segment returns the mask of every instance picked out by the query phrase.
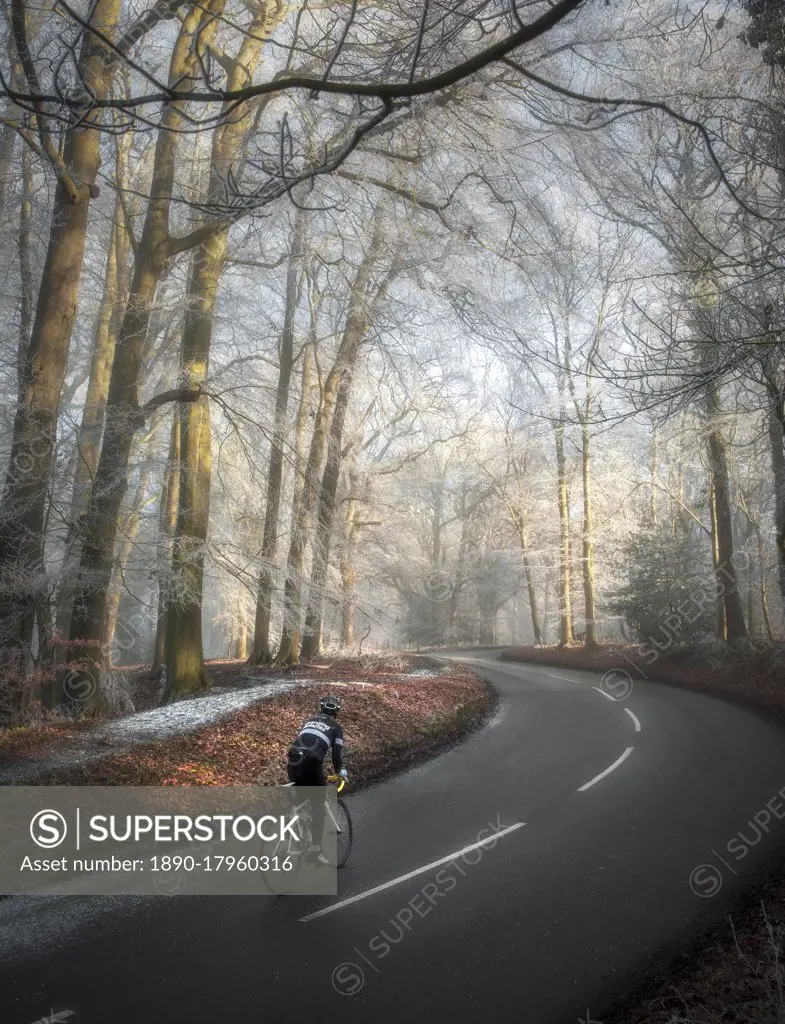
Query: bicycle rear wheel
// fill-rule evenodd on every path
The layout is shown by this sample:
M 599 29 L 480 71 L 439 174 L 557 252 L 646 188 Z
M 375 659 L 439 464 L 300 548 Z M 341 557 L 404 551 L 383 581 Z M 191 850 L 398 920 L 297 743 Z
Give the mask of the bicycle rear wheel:
M 263 843 L 261 857 L 267 860 L 270 869 L 262 874 L 262 882 L 272 895 L 279 896 L 286 895 L 296 886 L 302 865 L 302 852 L 292 848 L 292 844 L 275 841 Z
M 337 849 L 337 868 L 343 867 L 349 856 L 353 841 L 353 828 L 350 813 L 343 799 L 338 798 L 336 812 L 337 835 L 336 839 Z

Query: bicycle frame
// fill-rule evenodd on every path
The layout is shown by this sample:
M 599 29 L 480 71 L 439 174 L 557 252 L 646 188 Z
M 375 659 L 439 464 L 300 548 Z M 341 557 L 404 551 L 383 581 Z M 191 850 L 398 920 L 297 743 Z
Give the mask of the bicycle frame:
M 326 810 L 338 835 L 342 834 L 342 830 L 328 801 L 326 804 Z M 294 812 L 297 813 L 309 805 L 309 801 L 306 800 L 301 803 L 294 806 Z M 346 780 L 340 777 L 340 782 L 337 789 L 337 793 L 340 793 L 345 786 Z M 282 788 L 296 788 L 294 782 L 290 782 L 282 784 Z M 332 779 L 338 780 L 339 776 L 328 777 L 328 782 L 332 783 Z M 286 855 L 291 855 L 291 848 Z M 287 840 L 291 844 L 293 840 Z

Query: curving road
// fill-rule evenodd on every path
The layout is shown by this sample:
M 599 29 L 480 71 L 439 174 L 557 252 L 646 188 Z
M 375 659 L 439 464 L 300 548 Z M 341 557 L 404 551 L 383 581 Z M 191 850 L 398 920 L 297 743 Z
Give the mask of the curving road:
M 518 1021 L 535 1024 L 597 1020 L 636 975 L 708 917 L 721 913 L 742 885 L 785 840 L 785 730 L 764 717 L 705 696 L 655 684 L 637 684 L 625 700 L 610 699 L 593 674 L 497 662 L 491 651 L 455 654 L 496 686 L 502 699 L 493 720 L 462 745 L 416 769 L 352 797 L 357 842 L 335 898 L 9 899 L 0 903 L 0 1020 L 5 1024 L 69 1020 L 76 1024 L 153 1024 L 338 1019 L 351 1022 Z

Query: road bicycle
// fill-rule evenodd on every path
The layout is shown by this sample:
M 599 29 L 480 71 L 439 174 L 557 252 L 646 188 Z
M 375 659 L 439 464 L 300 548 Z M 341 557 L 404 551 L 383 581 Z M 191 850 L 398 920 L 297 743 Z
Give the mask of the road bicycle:
M 292 891 L 295 887 L 304 862 L 314 855 L 310 801 L 307 799 L 293 806 L 292 811 L 298 815 L 303 837 L 299 843 L 289 837 L 284 840 L 277 839 L 263 845 L 262 855 L 270 865 L 276 865 L 277 869 L 264 872 L 262 877 L 267 888 L 275 895 L 283 895 Z M 346 787 L 348 781 L 340 775 L 327 775 L 326 783 L 337 786 L 337 799 L 334 811 L 329 801 L 325 806 L 325 830 L 334 829 L 336 840 L 336 859 L 338 868 L 342 868 L 347 862 L 353 844 L 353 827 L 350 813 L 345 801 L 340 795 Z M 283 788 L 296 788 L 293 783 L 286 783 Z

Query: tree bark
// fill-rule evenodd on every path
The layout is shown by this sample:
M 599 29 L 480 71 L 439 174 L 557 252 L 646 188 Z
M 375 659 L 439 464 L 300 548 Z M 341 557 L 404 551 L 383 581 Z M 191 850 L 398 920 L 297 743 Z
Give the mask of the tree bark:
M 356 343 L 347 330 L 344 335 L 336 360 L 326 379 L 313 429 L 302 489 L 296 499 L 292 514 L 292 524 L 284 590 L 284 618 L 281 640 L 276 661 L 282 664 L 295 664 L 299 661 L 302 602 L 302 576 L 306 550 L 311 538 L 312 524 L 319 493 L 317 479 L 323 462 L 330 420 L 343 367 L 354 360 L 356 352 L 353 348 Z
M 512 512 L 517 532 L 522 555 L 524 571 L 524 577 L 526 581 L 532 626 L 535 644 L 543 644 L 543 634 L 539 618 L 534 580 L 529 560 L 525 521 L 521 508 L 512 508 Z
M 758 561 L 759 579 L 759 592 L 762 614 L 766 635 L 768 640 L 773 642 L 775 635 L 771 621 L 768 603 L 768 597 L 766 588 L 762 537 L 760 529 L 756 524 L 755 532 L 756 536 Z
M 27 365 L 31 336 L 34 288 L 31 255 L 33 177 L 31 151 L 26 145 L 22 151 L 22 199 L 20 209 L 18 240 L 18 246 L 20 281 L 20 319 L 18 343 L 18 381 L 20 388 L 24 386 L 23 368 Z
M 179 503 L 180 471 L 180 420 L 179 411 L 175 408 L 172 420 L 169 449 L 160 504 L 157 549 L 158 575 L 158 603 L 155 644 L 151 674 L 156 675 L 166 663 L 166 611 L 169 602 L 172 549 L 176 528 Z
M 169 232 L 169 214 L 182 121 L 182 102 L 165 106 L 157 138 L 150 201 L 135 258 L 134 271 L 128 302 L 116 343 L 107 400 L 103 443 L 84 524 L 80 562 L 71 621 L 69 659 L 80 658 L 99 670 L 107 593 L 110 580 L 119 513 L 127 485 L 129 456 L 135 432 L 145 421 L 139 406 L 140 375 L 144 345 L 156 291 L 167 264 L 177 250 Z M 213 0 L 207 8 L 190 8 L 184 17 L 170 61 L 169 82 L 173 84 L 196 72 L 197 62 L 193 41 L 198 37 L 203 48 L 216 28 L 225 0 Z M 100 688 L 96 686 L 92 704 L 100 704 Z
M 354 566 L 354 557 L 357 533 L 356 516 L 356 499 L 351 495 L 347 502 L 344 520 L 345 534 L 345 541 L 340 560 L 340 571 L 342 586 L 341 646 L 345 648 L 353 647 L 354 637 L 356 606 L 356 572 Z
M 208 530 L 211 465 L 210 411 L 207 396 L 194 403 L 181 404 L 181 478 L 176 532 L 172 556 L 172 581 L 174 592 L 167 610 L 167 680 L 165 698 L 169 701 L 209 686 L 209 678 L 203 663 L 202 610 L 205 554 Z M 229 238 L 229 226 L 205 238 L 194 254 L 182 341 L 182 386 L 196 389 L 206 383 L 219 282 L 224 266 Z M 253 75 L 262 54 L 264 42 L 286 10 L 283 0 L 269 0 L 258 5 L 237 56 L 230 60 L 226 83 L 229 91 L 241 88 Z M 213 134 L 208 194 L 219 195 L 235 161 L 255 124 L 249 112 L 240 117 L 228 103 L 224 110 L 228 117 Z
M 43 597 L 38 587 L 30 588 L 29 579 L 43 578 L 43 560 L 45 505 L 53 464 L 58 409 L 77 306 L 78 290 L 84 256 L 89 200 L 95 193 L 95 183 L 100 163 L 100 110 L 95 109 L 66 133 L 62 154 L 53 146 L 51 128 L 46 122 L 45 111 L 34 104 L 43 148 L 58 173 L 48 243 L 29 346 L 22 370 L 8 470 L 0 509 L 0 588 L 6 596 L 0 604 L 3 653 L 12 660 L 30 646 L 36 609 Z M 110 51 L 102 38 L 114 39 L 121 0 L 98 0 L 91 12 L 90 23 L 97 31 L 84 33 L 78 60 L 79 76 L 97 100 L 106 98 L 117 61 L 131 43 L 121 39 L 115 51 Z M 20 0 L 13 0 L 11 20 L 17 51 L 29 79 L 32 63 L 28 54 L 25 9 Z M 34 82 L 27 81 L 33 92 L 37 92 Z M 134 42 L 144 33 L 134 33 Z
M 595 578 L 593 528 L 593 518 L 591 486 L 590 438 L 588 422 L 584 421 L 582 425 L 582 455 L 583 517 L 582 544 L 584 604 L 585 614 L 585 646 L 587 650 L 597 650 L 597 639 L 595 615 Z
M 116 201 L 106 260 L 103 291 L 95 328 L 88 385 L 75 447 L 74 472 L 65 554 L 60 574 L 56 622 L 58 662 L 62 661 L 66 654 L 65 639 L 69 635 L 74 582 L 79 563 L 80 549 L 79 540 L 82 518 L 86 512 L 99 458 L 104 419 L 117 327 L 117 312 L 127 298 L 122 283 L 125 276 L 124 268 L 128 263 L 130 243 L 119 195 Z M 118 177 L 118 187 L 122 187 L 122 178 Z
M 116 203 L 106 262 L 103 293 L 96 325 L 89 381 L 77 441 L 78 462 L 73 487 L 72 516 L 77 518 L 86 510 L 91 485 L 98 465 L 106 404 L 118 324 L 118 309 L 124 307 L 127 296 L 122 284 L 126 275 L 124 268 L 128 265 L 130 242 L 120 199 Z
M 343 458 L 342 447 L 343 432 L 351 393 L 353 373 L 353 362 L 344 369 L 338 391 L 330 431 L 325 465 L 320 490 L 317 517 L 317 524 L 313 548 L 313 560 L 302 647 L 302 658 L 311 659 L 319 653 L 323 624 L 323 611 L 332 534 L 334 526 L 337 490 Z
M 204 397 L 195 403 L 183 404 L 180 409 L 181 451 L 179 502 L 172 556 L 171 590 L 166 615 L 166 665 L 167 671 L 164 701 L 170 702 L 187 693 L 209 687 L 209 679 L 204 664 L 202 628 L 202 596 L 205 549 L 209 517 L 209 499 L 211 459 L 210 413 L 208 399 Z
M 744 641 L 748 637 L 742 602 L 738 587 L 737 571 L 733 561 L 734 551 L 730 489 L 726 442 L 717 421 L 719 413 L 719 397 L 715 391 L 709 397 L 710 428 L 707 440 L 716 519 L 717 559 L 716 574 L 718 590 L 722 597 L 727 641 L 732 644 Z
M 120 529 L 120 541 L 116 555 L 114 571 L 108 594 L 104 636 L 104 643 L 109 653 L 108 661 L 110 665 L 115 665 L 120 660 L 115 658 L 116 649 L 114 644 L 120 604 L 124 586 L 124 576 L 140 532 L 142 512 L 152 473 L 154 433 L 150 437 L 146 454 L 142 462 L 138 482 L 131 505 L 127 512 L 121 516 Z M 123 645 L 121 649 L 126 649 L 128 645 Z
M 166 641 L 167 686 L 164 699 L 176 701 L 180 696 L 209 687 L 209 679 L 203 663 L 202 610 L 204 562 L 209 522 L 209 502 L 211 479 L 211 435 L 209 399 L 205 396 L 195 402 L 179 403 L 179 413 L 181 437 L 179 501 L 172 555 L 171 593 L 167 608 Z M 204 242 L 193 258 L 182 344 L 182 387 L 197 388 L 204 384 L 207 378 L 216 298 L 228 242 L 228 231 Z
M 4 123 L 0 128 L 0 220 L 1 222 L 5 212 L 8 185 L 11 179 L 11 169 L 13 165 L 13 155 L 17 134 L 14 128 L 9 124 Z M 17 110 L 12 103 L 6 108 L 6 115 L 13 117 Z
M 712 481 L 709 480 L 709 505 L 711 529 L 712 559 L 712 564 L 715 575 L 715 589 L 716 593 L 715 604 L 715 633 L 718 639 L 727 640 L 727 631 L 724 600 L 722 594 L 722 584 L 717 581 L 717 573 L 720 565 L 719 546 L 719 535 L 715 489 Z
M 780 596 L 785 609 L 785 451 L 783 447 L 783 437 L 785 433 L 785 408 L 781 396 L 769 387 L 768 433 L 772 474 L 774 486 L 776 541 L 777 557 L 777 576 Z
M 559 644 L 563 646 L 573 641 L 570 583 L 570 523 L 568 485 L 564 444 L 565 422 L 563 406 L 555 425 L 558 506 L 560 531 L 560 580 L 559 603 Z
M 244 618 L 238 623 L 238 633 L 234 641 L 233 646 L 232 657 L 238 660 L 245 661 L 248 659 L 248 636 L 247 625 Z
M 382 246 L 381 216 L 375 218 L 373 237 L 352 284 L 345 327 L 334 363 L 327 375 L 314 425 L 301 495 L 293 509 L 291 537 L 287 565 L 284 593 L 284 618 L 281 641 L 276 661 L 282 664 L 296 664 L 299 660 L 302 605 L 302 577 L 305 552 L 311 538 L 312 524 L 318 498 L 318 475 L 322 466 L 330 421 L 339 385 L 345 372 L 354 365 L 358 349 L 365 332 L 368 313 L 366 292 Z
M 251 665 L 269 664 L 273 661 L 270 645 L 272 599 L 275 582 L 273 569 L 278 551 L 280 508 L 291 380 L 294 364 L 294 327 L 301 273 L 304 221 L 303 212 L 298 210 L 293 231 L 286 285 L 286 302 L 279 351 L 279 373 L 276 393 L 273 432 L 270 451 L 261 555 L 261 566 L 257 590 L 254 637 Z M 304 354 L 301 400 L 301 412 L 306 406 L 310 389 L 310 360 L 312 352 L 309 344 Z

